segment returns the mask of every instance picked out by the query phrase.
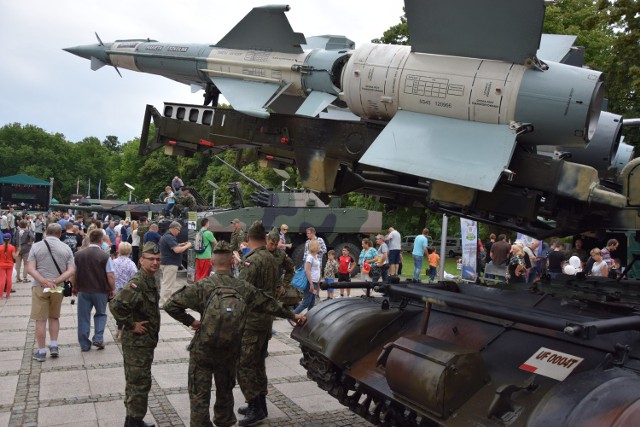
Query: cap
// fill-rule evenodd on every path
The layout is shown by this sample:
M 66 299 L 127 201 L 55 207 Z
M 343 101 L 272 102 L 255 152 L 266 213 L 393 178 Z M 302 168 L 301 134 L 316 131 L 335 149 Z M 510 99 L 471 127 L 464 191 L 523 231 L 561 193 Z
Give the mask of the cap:
M 278 229 L 274 227 L 268 234 L 268 237 L 272 242 L 277 244 L 280 240 L 280 235 Z
M 230 221 L 232 222 L 229 223 L 240 223 L 240 220 L 236 218 Z
M 151 242 L 148 242 L 144 244 L 143 248 L 142 253 L 157 254 L 161 253 L 158 247 L 155 243 Z
M 9 233 L 4 233 L 3 236 L 3 240 L 11 240 L 11 234 Z
M 230 245 L 226 241 L 222 240 L 215 245 L 213 249 L 213 253 L 228 253 L 232 252 Z
M 172 221 L 170 224 L 169 228 L 182 228 L 182 226 L 179 222 L 175 221 Z

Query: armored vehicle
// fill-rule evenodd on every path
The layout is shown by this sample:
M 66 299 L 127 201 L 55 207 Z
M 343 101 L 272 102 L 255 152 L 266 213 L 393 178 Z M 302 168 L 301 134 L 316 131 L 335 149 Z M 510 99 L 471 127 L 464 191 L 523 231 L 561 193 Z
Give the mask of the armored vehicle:
M 339 198 L 332 198 L 328 205 L 314 193 L 308 190 L 284 190 L 277 191 L 264 187 L 221 159 L 220 160 L 250 183 L 257 190 L 248 197 L 254 206 L 245 206 L 241 187 L 238 182 L 229 183 L 229 190 L 233 196 L 232 207 L 225 209 L 217 209 L 197 213 L 199 218 L 206 217 L 210 220 L 210 229 L 217 238 L 228 240 L 232 232 L 231 221 L 236 218 L 241 221 L 241 226 L 245 231 L 255 220 L 262 220 L 266 228 L 279 227 L 285 223 L 289 229 L 286 238 L 292 245 L 290 255 L 297 265 L 301 265 L 306 239 L 306 229 L 314 226 L 317 236 L 323 238 L 328 249 L 334 249 L 339 255 L 343 247 L 347 247 L 352 256 L 357 259 L 361 249 L 361 239 L 380 232 L 382 228 L 382 213 L 358 208 L 344 208 L 339 206 Z
M 376 425 L 395 426 L 640 426 L 640 314 L 638 310 L 640 285 L 637 281 L 619 282 L 609 279 L 565 276 L 548 283 L 540 282 L 532 289 L 498 289 L 469 284 L 411 285 L 383 285 L 376 288 L 377 296 L 334 300 L 317 306 L 307 314 L 307 324 L 295 328 L 291 336 L 300 343 L 303 354 L 302 364 L 316 383 L 350 409 Z

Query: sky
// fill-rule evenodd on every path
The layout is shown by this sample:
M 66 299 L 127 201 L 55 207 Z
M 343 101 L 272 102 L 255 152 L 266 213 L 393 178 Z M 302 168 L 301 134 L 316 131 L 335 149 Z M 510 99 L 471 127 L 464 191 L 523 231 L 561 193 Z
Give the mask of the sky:
M 115 135 L 123 143 L 140 136 L 145 107 L 149 103 L 161 110 L 164 101 L 201 104 L 203 91 L 192 94 L 189 87 L 162 77 L 121 69 L 122 79 L 112 67 L 104 67 L 96 71 L 91 70 L 89 61 L 66 52 L 62 48 L 96 43 L 95 31 L 105 43 L 128 38 L 151 38 L 161 42 L 204 43 L 215 44 L 254 7 L 270 4 L 288 4 L 292 9 L 286 14 L 294 31 L 310 36 L 326 34 L 344 35 L 356 42 L 356 47 L 382 35 L 385 30 L 398 23 L 403 12 L 403 0 L 368 2 L 337 0 L 291 0 L 284 2 L 269 0 L 234 0 L 230 1 L 208 0 L 43 0 L 13 1 L 0 1 L 0 50 L 2 57 L 0 71 L 0 126 L 16 122 L 35 125 L 51 133 L 62 133 L 68 141 L 76 142 L 90 136 L 103 140 L 108 135 Z

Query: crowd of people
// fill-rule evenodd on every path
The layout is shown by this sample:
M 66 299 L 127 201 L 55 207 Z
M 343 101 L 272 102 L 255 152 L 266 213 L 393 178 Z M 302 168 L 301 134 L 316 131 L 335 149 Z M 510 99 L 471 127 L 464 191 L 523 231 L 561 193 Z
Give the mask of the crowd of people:
M 554 278 L 562 274 L 571 275 L 582 274 L 586 276 L 617 278 L 623 273 L 623 269 L 620 258 L 612 258 L 612 253 L 618 249 L 619 243 L 616 239 L 609 239 L 604 247 L 600 248 L 596 247 L 591 248 L 589 252 L 584 248 L 584 241 L 581 237 L 575 239 L 571 248 L 567 249 L 565 243 L 557 239 L 551 239 L 550 244 L 533 239 L 528 244 L 518 239 L 511 243 L 505 234 L 496 235 L 491 233 L 489 240 L 484 246 L 487 255 L 486 264 L 500 268 L 505 271 L 504 277 L 510 283 L 531 283 L 543 276 Z M 495 277 L 485 274 L 485 278 L 492 279 Z
M 291 310 L 278 300 L 290 290 L 296 266 L 287 253 L 292 248 L 287 224 L 267 231 L 258 220 L 245 232 L 239 219 L 232 220 L 230 242 L 218 241 L 210 230 L 208 218 L 201 219 L 194 242 L 179 243 L 182 224 L 173 220 L 162 235 L 157 225 L 140 216 L 139 221 L 102 221 L 65 214 L 31 215 L 10 210 L 2 214 L 2 244 L 0 248 L 0 296 L 10 297 L 12 290 L 11 277 L 15 266 L 17 281 L 32 282 L 32 318 L 35 322 L 36 349 L 32 359 L 43 363 L 47 357 L 60 357 L 58 341 L 60 311 L 66 287 L 77 299 L 77 338 L 82 352 L 105 349 L 104 335 L 108 306 L 117 323 L 116 341 L 121 342 L 126 383 L 126 426 L 149 426 L 144 422 L 151 385 L 151 368 L 161 325 L 161 310 L 196 331 L 189 349 L 190 355 L 187 381 L 191 405 L 191 425 L 213 425 L 209 412 L 213 380 L 216 392 L 213 421 L 218 426 L 235 425 L 232 389 L 238 383 L 248 405 L 237 411 L 245 417 L 239 422 L 240 427 L 252 425 L 267 417 L 266 396 L 268 392 L 265 362 L 274 316 L 286 318 L 294 325 L 305 322 L 304 313 L 318 303 L 321 283 L 349 282 L 358 270 L 363 281 L 385 282 L 402 273 L 401 234 L 391 226 L 386 233 L 362 239 L 360 253 L 352 253 L 348 244 L 331 250 L 312 226 L 307 228 L 301 267 L 307 280 L 298 304 Z M 510 243 L 506 235 L 502 234 L 478 246 L 488 263 L 503 267 L 510 283 L 526 283 L 546 274 L 585 272 L 592 275 L 612 277 L 620 273 L 619 262 L 611 257 L 619 243 L 612 238 L 603 249 L 593 248 L 588 255 L 579 238 L 568 252 L 561 241 L 553 240 L 548 248 L 539 241 Z M 418 282 L 424 264 L 430 281 L 434 281 L 441 261 L 426 228 L 414 239 L 412 281 Z M 192 248 L 196 251 L 195 284 L 185 287 L 176 279 L 185 251 Z M 351 289 L 338 286 L 340 297 L 349 297 Z M 336 289 L 327 288 L 327 299 L 337 298 Z M 188 308 L 199 313 L 198 320 L 188 313 Z

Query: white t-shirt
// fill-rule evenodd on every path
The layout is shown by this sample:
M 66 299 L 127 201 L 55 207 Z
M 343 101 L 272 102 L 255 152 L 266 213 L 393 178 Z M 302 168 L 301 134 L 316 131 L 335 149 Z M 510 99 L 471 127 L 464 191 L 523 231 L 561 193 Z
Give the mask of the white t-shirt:
M 401 237 L 400 233 L 396 230 L 393 230 L 388 236 L 389 239 L 387 243 L 388 245 L 389 250 L 400 250 L 401 248 Z
M 140 246 L 140 238 L 138 235 L 138 231 L 137 229 L 132 232 L 132 246 Z
M 591 271 L 592 276 L 594 276 L 605 277 L 602 273 L 604 266 L 608 264 L 603 260 L 601 262 L 593 264 Z
M 388 255 L 389 250 L 387 245 L 386 243 L 382 243 L 377 250 L 378 255 L 381 256 L 384 254 L 386 254 L 386 256 L 383 264 L 385 265 L 389 264 L 389 257 L 388 259 L 389 253 Z
M 305 269 L 307 263 L 311 263 L 311 268 L 310 272 L 311 274 L 311 278 L 314 283 L 317 283 L 320 279 L 320 263 L 317 257 L 310 254 L 306 256 L 305 263 Z

